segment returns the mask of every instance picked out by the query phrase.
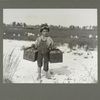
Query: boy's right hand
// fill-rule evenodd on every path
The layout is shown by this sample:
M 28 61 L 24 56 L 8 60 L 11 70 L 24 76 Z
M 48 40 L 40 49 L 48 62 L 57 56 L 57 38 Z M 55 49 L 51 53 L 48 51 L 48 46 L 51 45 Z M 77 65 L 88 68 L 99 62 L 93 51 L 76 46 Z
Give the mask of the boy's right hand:
M 24 50 L 25 48 L 25 46 L 22 46 L 20 50 Z

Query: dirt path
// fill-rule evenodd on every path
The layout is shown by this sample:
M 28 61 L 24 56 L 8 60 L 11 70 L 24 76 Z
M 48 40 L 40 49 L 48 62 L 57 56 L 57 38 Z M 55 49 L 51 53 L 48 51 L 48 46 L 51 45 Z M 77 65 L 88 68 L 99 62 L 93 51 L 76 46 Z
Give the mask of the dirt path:
M 87 53 L 85 51 L 79 50 L 78 50 L 74 52 L 67 52 L 68 50 L 67 46 L 63 47 L 62 45 L 60 48 L 63 52 L 64 50 L 63 59 L 63 63 L 56 63 L 50 64 L 50 68 L 49 72 L 51 76 L 51 79 L 46 79 L 44 75 L 43 74 L 45 73 L 42 73 L 42 79 L 41 83 L 96 83 L 98 79 L 97 78 L 98 74 L 97 60 L 97 52 L 95 51 L 91 51 L 91 52 L 88 56 Z M 37 76 L 37 62 L 33 62 L 29 61 L 23 59 L 23 51 L 20 51 L 20 47 L 25 44 L 29 45 L 32 43 L 28 42 L 28 43 L 24 41 L 25 42 L 15 41 L 10 41 L 6 40 L 5 42 L 4 40 L 4 45 L 5 49 L 4 50 L 4 54 L 9 53 L 10 50 L 11 52 L 11 49 L 16 48 L 14 52 L 13 57 L 15 57 L 15 59 L 18 54 L 20 55 L 20 62 L 18 66 L 14 66 L 14 65 L 11 67 L 16 69 L 12 79 L 13 83 L 40 83 L 40 82 L 36 80 Z M 83 55 L 81 55 L 77 54 L 79 53 Z M 12 75 L 12 72 L 11 73 Z

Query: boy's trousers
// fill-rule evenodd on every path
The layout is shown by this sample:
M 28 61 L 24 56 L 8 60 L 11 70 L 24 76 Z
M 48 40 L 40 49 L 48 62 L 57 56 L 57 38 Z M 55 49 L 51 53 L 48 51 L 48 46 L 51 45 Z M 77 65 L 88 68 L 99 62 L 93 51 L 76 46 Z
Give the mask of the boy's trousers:
M 37 61 L 38 67 L 40 67 L 45 66 L 43 67 L 44 71 L 48 71 L 49 58 L 49 53 L 41 54 L 43 53 L 38 53 L 38 57 Z
M 41 41 L 38 48 L 38 54 L 37 61 L 38 67 L 42 67 L 42 65 L 44 65 L 44 69 L 43 67 L 44 71 L 48 71 L 49 67 L 48 69 L 49 59 L 49 51 L 47 46 L 46 41 L 41 40 Z

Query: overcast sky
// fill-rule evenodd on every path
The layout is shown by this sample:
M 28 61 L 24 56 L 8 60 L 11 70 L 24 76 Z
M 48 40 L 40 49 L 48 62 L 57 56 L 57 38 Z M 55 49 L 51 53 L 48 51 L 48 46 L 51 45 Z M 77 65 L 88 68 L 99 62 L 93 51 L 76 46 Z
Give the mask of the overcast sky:
M 70 25 L 81 26 L 79 27 L 85 26 L 96 25 L 97 27 L 97 9 L 4 9 L 3 12 L 3 22 L 7 24 L 9 24 L 15 21 L 18 22 L 26 22 L 24 23 L 34 25 L 39 24 L 39 25 L 43 23 L 48 23 L 50 26 L 50 24 L 55 25 L 70 26 Z

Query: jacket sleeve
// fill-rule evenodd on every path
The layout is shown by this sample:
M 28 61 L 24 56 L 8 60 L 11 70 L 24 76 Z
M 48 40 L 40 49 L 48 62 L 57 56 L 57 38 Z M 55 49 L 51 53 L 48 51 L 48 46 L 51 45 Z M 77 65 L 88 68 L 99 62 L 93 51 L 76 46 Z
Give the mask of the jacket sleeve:
M 49 48 L 52 48 L 50 49 L 54 48 L 54 42 L 52 38 L 50 37 L 48 37 L 48 44 Z
M 37 38 L 35 42 L 35 48 L 37 48 L 39 46 L 40 38 Z

